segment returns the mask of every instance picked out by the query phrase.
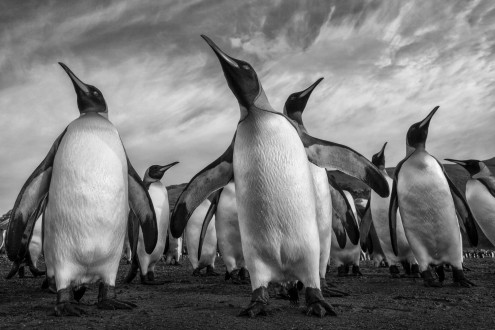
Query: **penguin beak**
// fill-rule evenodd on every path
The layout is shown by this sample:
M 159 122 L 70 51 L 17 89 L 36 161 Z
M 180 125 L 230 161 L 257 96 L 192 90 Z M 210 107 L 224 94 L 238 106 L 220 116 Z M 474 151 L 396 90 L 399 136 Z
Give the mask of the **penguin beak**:
M 62 62 L 58 62 L 60 65 L 66 72 L 69 76 L 73 84 L 76 91 L 81 91 L 88 95 L 89 91 L 89 90 L 87 86 L 63 63 Z
M 465 166 L 468 164 L 464 161 L 451 159 L 444 159 L 447 161 L 452 162 L 464 167 Z
M 171 163 L 160 168 L 160 172 L 164 173 L 165 172 L 172 167 L 179 163 L 180 162 L 174 162 L 172 163 Z
M 428 129 L 430 122 L 432 118 L 439 108 L 439 106 L 436 106 L 429 114 L 427 117 L 420 122 L 419 127 L 421 129 Z
M 239 69 L 239 65 L 237 63 L 233 58 L 226 54 L 209 38 L 205 35 L 201 35 L 201 36 L 208 44 L 213 50 L 221 63 L 222 67 L 225 65 L 231 66 L 237 69 Z
M 382 148 L 378 154 L 378 157 L 383 157 L 384 151 L 388 142 L 385 142 Z
M 307 101 L 309 98 L 311 94 L 316 87 L 316 86 L 325 78 L 321 77 L 314 83 L 305 90 L 301 92 L 299 96 L 297 96 L 301 99 L 305 99 L 307 103 Z

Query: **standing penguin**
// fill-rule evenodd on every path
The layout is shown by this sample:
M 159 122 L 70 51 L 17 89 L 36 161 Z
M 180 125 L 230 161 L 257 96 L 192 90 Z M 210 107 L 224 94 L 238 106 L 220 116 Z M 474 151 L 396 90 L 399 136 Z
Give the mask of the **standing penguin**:
M 153 205 L 145 186 L 129 162 L 117 130 L 109 120 L 107 106 L 102 94 L 96 87 L 85 84 L 75 76 L 67 66 L 60 63 L 70 78 L 75 88 L 80 117 L 69 124 L 54 143 L 47 156 L 31 175 L 20 191 L 13 208 L 6 243 L 8 255 L 11 260 L 21 260 L 26 253 L 28 241 L 36 219 L 43 211 L 41 207 L 43 200 L 47 197 L 47 203 L 44 211 L 43 248 L 47 266 L 47 276 L 54 276 L 57 290 L 57 301 L 54 310 L 55 315 L 80 315 L 83 310 L 76 305 L 84 293 L 86 284 L 100 280 L 97 307 L 103 309 L 128 309 L 136 306 L 116 299 L 115 282 L 127 224 L 127 210 L 129 206 L 138 217 L 143 230 L 146 252 L 151 253 L 156 245 L 158 233 Z
M 164 173 L 179 162 L 174 162 L 165 166 L 153 165 L 147 169 L 143 178 L 143 182 L 152 200 L 157 221 L 158 234 L 158 238 L 156 246 L 151 254 L 146 253 L 143 234 L 136 217 L 132 210 L 129 212 L 128 229 L 129 240 L 132 245 L 132 263 L 127 276 L 124 281 L 129 284 L 134 278 L 140 268 L 140 275 L 141 283 L 147 285 L 162 285 L 166 281 L 155 281 L 154 273 L 156 264 L 162 256 L 164 251 L 168 233 L 170 213 L 169 210 L 169 203 L 167 190 L 161 181 Z
M 171 232 L 176 237 L 180 236 L 192 212 L 214 191 L 226 185 L 233 178 L 235 182 L 242 247 L 253 290 L 251 302 L 239 315 L 254 316 L 264 312 L 269 299 L 267 288 L 269 282 L 301 281 L 306 287 L 307 313 L 322 316 L 328 313 L 335 315 L 333 308 L 325 301 L 320 290 L 319 261 L 320 250 L 313 182 L 307 159 L 320 167 L 334 167 L 360 178 L 386 196 L 389 192 L 385 180 L 375 167 L 362 156 L 347 147 L 314 138 L 298 129 L 298 125 L 281 113 L 274 111 L 269 103 L 254 69 L 246 62 L 232 58 L 219 49 L 209 38 L 203 36 L 218 57 L 229 86 L 239 102 L 241 117 L 232 143 L 223 155 L 196 175 L 185 188 L 174 209 L 171 221 Z
M 476 218 L 476 220 L 482 231 L 491 243 L 495 245 L 495 178 L 488 167 L 481 161 L 477 160 L 463 160 L 445 159 L 459 165 L 466 169 L 469 173 L 471 177 L 466 184 L 466 198 L 469 205 Z
M 397 219 L 397 208 L 399 210 L 408 242 L 418 262 L 425 286 L 440 286 L 444 278 L 443 272 L 439 275 L 440 283 L 435 281 L 428 265 L 434 265 L 443 271 L 443 263 L 452 265 L 454 283 L 467 287 L 475 285 L 465 277 L 462 266 L 462 246 L 461 235 L 458 221 L 462 221 L 472 245 L 476 246 L 478 238 L 473 215 L 465 199 L 446 174 L 442 165 L 431 155 L 425 150 L 425 144 L 431 119 L 440 107 L 436 106 L 425 119 L 412 125 L 407 132 L 406 143 L 406 158 L 401 161 L 395 169 L 393 186 L 390 201 L 389 213 L 391 242 L 394 253 L 398 256 Z
M 230 279 L 234 284 L 241 284 L 248 283 L 248 272 L 245 266 L 245 262 L 242 249 L 235 190 L 235 183 L 231 180 L 219 193 L 219 197 L 213 199 L 212 203 L 218 202 L 215 213 L 215 226 L 218 244 L 218 248 L 226 267 L 225 281 Z M 207 229 L 212 218 L 213 214 L 209 216 L 205 217 L 205 221 L 203 224 L 202 233 L 198 250 L 198 255 L 202 256 L 202 245 L 204 241 L 205 227 Z
M 196 209 L 191 216 L 189 221 L 185 229 L 185 239 L 188 253 L 188 257 L 193 267 L 193 276 L 201 276 L 200 270 L 206 267 L 206 276 L 218 276 L 214 269 L 214 264 L 217 253 L 217 237 L 215 225 L 215 212 L 219 193 L 216 193 L 208 199 L 203 201 Z M 199 246 L 202 247 L 200 251 Z
M 165 264 L 168 265 L 181 266 L 181 262 L 180 262 L 182 255 L 183 244 L 183 240 L 182 237 L 176 238 L 174 238 L 171 234 L 169 229 L 168 232 L 168 239 L 166 244 L 165 253 Z
M 330 252 L 332 236 L 332 201 L 326 169 L 313 164 L 309 161 L 309 166 L 313 181 L 314 186 L 316 209 L 316 217 L 318 228 L 320 247 L 320 259 L 319 263 L 320 285 L 323 296 L 327 297 L 336 295 L 341 297 L 341 294 L 336 292 L 328 286 L 325 278 L 328 261 L 330 257 Z M 284 108 L 284 114 L 297 123 L 300 130 L 307 133 L 307 131 L 302 120 L 302 114 L 305 109 L 310 96 L 315 88 L 324 78 L 320 78 L 305 90 L 291 94 L 286 101 Z M 352 237 L 359 240 L 358 225 L 354 223 Z
M 397 213 L 397 226 L 396 230 L 398 254 L 396 257 L 392 247 L 388 216 L 390 201 L 389 197 L 382 198 L 372 190 L 361 223 L 361 229 L 362 245 L 366 245 L 369 231 L 373 223 L 375 229 L 381 246 L 385 255 L 386 259 L 389 263 L 389 269 L 390 273 L 393 278 L 400 278 L 400 272 L 397 264 L 401 263 L 407 276 L 419 277 L 419 268 L 416 260 L 407 240 L 401 218 Z M 386 142 L 380 151 L 372 156 L 372 160 L 373 164 L 378 167 L 386 179 L 391 188 L 394 181 L 388 175 L 385 169 L 385 148 L 387 144 Z

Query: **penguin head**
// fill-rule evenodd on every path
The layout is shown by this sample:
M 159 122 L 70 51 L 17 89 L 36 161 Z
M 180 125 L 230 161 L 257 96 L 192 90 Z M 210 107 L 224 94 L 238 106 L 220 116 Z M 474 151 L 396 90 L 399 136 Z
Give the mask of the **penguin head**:
M 200 35 L 208 44 L 212 48 L 219 60 L 229 87 L 237 99 L 240 105 L 247 109 L 254 104 L 256 100 L 262 93 L 262 88 L 256 73 L 252 66 L 247 62 L 233 58 L 222 51 L 211 39 L 204 35 Z
M 84 84 L 64 63 L 59 62 L 59 63 L 69 76 L 74 86 L 76 92 L 77 98 L 77 102 L 79 110 L 81 114 L 90 113 L 101 113 L 108 114 L 107 106 L 103 95 L 99 89 L 91 85 Z
M 481 172 L 486 166 L 482 161 L 470 159 L 471 160 L 464 160 L 444 159 L 446 160 L 457 164 L 461 166 L 467 170 L 471 176 L 473 176 Z
M 303 126 L 302 115 L 311 94 L 316 87 L 324 78 L 319 78 L 318 80 L 306 89 L 302 91 L 291 94 L 286 101 L 284 108 L 284 113 L 291 119 L 297 122 L 298 125 Z
M 156 182 L 161 180 L 165 172 L 169 169 L 175 165 L 179 163 L 180 162 L 174 162 L 164 166 L 157 165 L 153 165 L 148 168 L 145 174 L 143 181 L 146 183 L 151 183 Z
M 385 158 L 384 151 L 386 146 L 388 142 L 385 142 L 381 150 L 377 153 L 372 156 L 372 163 L 376 166 L 381 169 L 384 169 L 385 167 Z
M 408 146 L 413 148 L 424 147 L 428 134 L 428 130 L 430 122 L 433 116 L 436 112 L 440 106 L 436 106 L 428 115 L 426 118 L 419 122 L 412 125 L 408 130 L 407 135 L 406 142 Z

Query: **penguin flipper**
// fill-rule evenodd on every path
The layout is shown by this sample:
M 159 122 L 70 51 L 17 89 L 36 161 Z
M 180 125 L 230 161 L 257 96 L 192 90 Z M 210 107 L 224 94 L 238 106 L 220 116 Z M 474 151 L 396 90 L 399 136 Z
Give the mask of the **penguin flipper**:
M 467 234 L 468 238 L 470 242 L 471 246 L 476 247 L 478 244 L 478 235 L 476 227 L 476 221 L 474 216 L 466 200 L 462 194 L 459 190 L 455 185 L 447 174 L 442 164 L 437 161 L 441 167 L 449 185 L 456 210 L 459 219 L 461 219 Z
M 370 199 L 368 199 L 368 201 L 364 211 L 364 213 L 362 217 L 359 230 L 360 230 L 361 246 L 364 251 L 371 246 L 371 251 L 372 249 L 372 245 L 368 244 L 367 240 L 371 238 L 370 233 L 370 229 L 372 225 L 372 217 L 370 205 Z
M 6 238 L 5 245 L 8 257 L 12 261 L 22 261 L 28 249 L 28 245 L 37 219 L 44 212 L 51 179 L 54 159 L 59 146 L 67 130 L 67 127 L 57 138 L 46 156 L 27 180 L 23 186 L 16 200 L 10 216 L 10 220 Z
M 389 197 L 389 186 L 383 174 L 366 158 L 352 149 L 346 146 L 331 142 L 315 138 L 301 130 L 297 130 L 299 134 L 307 153 L 309 161 L 318 166 L 330 169 L 336 169 L 344 173 L 359 179 L 365 183 L 382 197 Z
M 139 176 L 131 164 L 127 157 L 128 175 L 128 199 L 130 208 L 139 221 L 143 234 L 145 249 L 146 253 L 151 254 L 155 248 L 158 238 L 157 221 L 152 201 L 147 189 Z M 136 241 L 137 237 L 132 240 Z
M 396 233 L 397 227 L 397 219 L 398 203 L 397 186 L 397 182 L 395 179 L 393 180 L 392 191 L 390 196 L 389 215 L 389 226 L 392 248 L 394 253 L 397 257 L 398 255 L 397 232 Z
M 210 197 L 211 203 L 209 208 L 204 219 L 201 231 L 200 236 L 198 247 L 198 260 L 200 260 L 205 236 L 210 222 L 215 214 L 217 209 L 220 196 L 223 190 L 223 188 L 221 188 L 213 193 Z
M 493 197 L 495 197 L 495 178 L 492 176 L 488 177 L 477 178 L 478 181 L 483 184 Z
M 344 249 L 346 245 L 347 240 L 347 236 L 346 231 L 342 223 L 341 217 L 339 216 L 339 212 L 334 208 L 332 208 L 332 229 L 335 234 L 338 244 L 341 249 Z
M 235 135 L 230 145 L 224 153 L 217 159 L 195 175 L 183 190 L 176 203 L 170 219 L 170 229 L 172 236 L 176 238 L 180 237 L 185 228 L 190 217 L 196 208 L 211 194 L 216 190 L 223 187 L 229 183 L 233 177 L 233 148 L 235 139 Z
M 329 184 L 338 192 L 343 199 L 345 203 L 345 209 L 337 210 L 341 216 L 338 217 L 341 221 L 344 228 L 352 244 L 356 245 L 359 242 L 360 236 L 358 224 L 351 206 L 345 194 L 338 183 L 336 182 L 334 177 L 327 172 L 327 176 Z

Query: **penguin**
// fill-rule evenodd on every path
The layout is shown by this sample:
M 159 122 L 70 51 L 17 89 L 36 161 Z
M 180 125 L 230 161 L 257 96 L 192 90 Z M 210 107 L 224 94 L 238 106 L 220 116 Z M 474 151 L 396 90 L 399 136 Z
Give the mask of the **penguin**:
M 212 203 L 218 202 L 215 213 L 215 226 L 219 251 L 226 268 L 225 279 L 226 281 L 230 279 L 234 284 L 249 284 L 249 276 L 246 267 L 242 248 L 236 199 L 235 183 L 231 180 L 223 189 L 218 192 L 220 198 L 214 198 Z M 212 216 L 206 217 L 203 224 L 202 233 L 198 250 L 198 255 L 201 256 L 202 252 L 202 243 L 204 240 L 203 233 L 207 232 L 203 229 L 208 227 L 208 222 L 212 220 Z
M 354 242 L 347 239 L 347 231 L 342 224 L 347 216 L 357 220 L 357 214 L 352 195 L 347 190 L 342 190 L 333 177 L 329 176 L 329 183 L 333 206 L 332 214 L 333 218 L 332 223 L 332 236 L 330 254 L 330 258 L 337 267 L 338 277 L 347 276 L 349 271 L 349 266 L 352 266 L 351 276 L 362 276 L 359 265 L 361 253 L 361 249 L 358 235 L 358 241 Z M 339 239 L 339 236 L 344 237 Z
M 183 241 L 182 237 L 176 238 L 174 238 L 170 232 L 170 230 L 168 230 L 168 238 L 165 250 L 165 264 L 168 265 L 181 266 L 181 261 L 183 245 Z
M 192 276 L 201 276 L 200 270 L 206 267 L 206 276 L 220 276 L 214 269 L 214 264 L 217 253 L 217 238 L 215 222 L 215 206 L 217 202 L 213 200 L 219 196 L 215 195 L 212 200 L 206 199 L 198 206 L 191 216 L 184 233 L 188 254 L 188 258 L 193 268 Z M 212 221 L 204 219 L 210 217 Z M 199 248 L 200 244 L 202 248 L 200 252 Z M 206 227 L 202 225 L 206 223 Z M 203 236 L 203 240 L 199 238 Z
M 161 180 L 166 171 L 178 163 L 177 161 L 164 166 L 157 165 L 153 165 L 148 168 L 145 173 L 143 179 L 144 184 L 147 189 L 153 203 L 154 209 L 156 215 L 158 232 L 158 241 L 153 251 L 150 255 L 145 251 L 145 247 L 143 234 L 138 225 L 137 221 L 133 220 L 136 216 L 132 211 L 129 212 L 128 229 L 128 233 L 129 241 L 132 242 L 132 263 L 127 276 L 123 282 L 130 283 L 137 274 L 140 269 L 140 279 L 142 284 L 149 285 L 162 285 L 166 283 L 165 281 L 155 281 L 155 271 L 156 263 L 160 260 L 163 255 L 168 232 L 170 212 L 169 211 L 169 203 L 167 190 Z
M 462 243 L 460 229 L 458 221 L 462 221 L 472 245 L 476 247 L 478 238 L 473 215 L 465 199 L 448 176 L 440 162 L 426 151 L 425 146 L 430 122 L 439 107 L 437 106 L 421 121 L 412 125 L 407 132 L 406 141 L 406 157 L 396 166 L 389 208 L 389 223 L 392 247 L 395 255 L 398 255 L 397 214 L 397 208 L 401 217 L 406 237 L 417 261 L 426 287 L 438 287 L 442 285 L 444 275 L 439 274 L 440 283 L 435 280 L 428 266 L 432 265 L 443 271 L 443 264 L 451 264 L 454 283 L 461 286 L 468 287 L 475 285 L 465 277 L 462 266 Z
M 270 105 L 255 71 L 250 64 L 227 55 L 206 36 L 202 36 L 213 50 L 218 58 L 229 86 L 239 103 L 241 115 L 234 138 L 224 154 L 193 177 L 180 196 L 172 214 L 171 230 L 174 237 L 179 237 L 193 211 L 213 192 L 223 187 L 233 179 L 235 183 L 242 248 L 247 268 L 250 274 L 252 293 L 251 303 L 239 315 L 253 317 L 259 314 L 265 314 L 269 298 L 267 287 L 270 282 L 300 281 L 306 288 L 307 315 L 336 315 L 334 309 L 323 297 L 320 289 L 319 260 L 320 248 L 316 215 L 314 188 L 308 161 L 322 167 L 334 167 L 361 179 L 385 196 L 389 193 L 385 179 L 367 159 L 347 147 L 312 137 L 299 129 L 297 124 L 283 114 L 274 110 Z
M 396 214 L 397 220 L 396 234 L 397 238 L 398 255 L 395 255 L 392 247 L 388 215 L 390 201 L 389 197 L 383 198 L 372 191 L 364 212 L 360 228 L 362 240 L 361 241 L 362 246 L 366 246 L 366 240 L 372 223 L 375 230 L 386 259 L 389 263 L 389 271 L 392 278 L 401 278 L 398 266 L 401 262 L 407 277 L 420 277 L 418 265 L 405 234 L 400 214 Z M 391 189 L 393 181 L 385 171 L 385 150 L 387 143 L 386 141 L 379 152 L 373 155 L 372 160 L 373 164 L 379 168 L 389 184 Z
M 320 247 L 319 274 L 320 274 L 320 287 L 324 297 L 337 296 L 343 296 L 340 292 L 335 291 L 329 287 L 325 279 L 328 261 L 330 257 L 330 251 L 332 235 L 332 202 L 326 169 L 308 162 L 313 181 L 314 187 L 316 210 L 316 217 L 318 228 Z M 305 90 L 291 94 L 286 101 L 283 112 L 288 117 L 297 123 L 300 130 L 307 133 L 307 131 L 302 120 L 302 114 L 305 109 L 310 96 L 315 88 L 324 78 L 320 78 Z M 359 234 L 357 224 L 353 223 L 353 238 L 359 239 Z
M 466 184 L 466 199 L 476 219 L 479 226 L 490 242 L 495 245 L 495 177 L 491 172 L 484 162 L 477 160 L 465 160 L 445 159 L 448 161 L 453 162 L 461 166 L 470 173 L 470 178 Z
M 63 63 L 59 63 L 71 79 L 76 92 L 80 117 L 71 122 L 56 140 L 45 158 L 24 184 L 15 202 L 11 216 L 6 243 L 9 260 L 22 260 L 27 252 L 27 244 L 37 218 L 43 213 L 43 249 L 47 267 L 47 276 L 55 279 L 57 299 L 53 314 L 58 315 L 79 315 L 85 311 L 77 305 L 84 293 L 86 284 L 100 280 L 97 307 L 101 309 L 129 309 L 136 306 L 116 299 L 115 282 L 126 231 L 128 206 L 137 215 L 143 231 L 146 251 L 150 253 L 154 250 L 158 236 L 156 218 L 151 199 L 144 184 L 130 163 L 117 130 L 108 119 L 108 109 L 101 91 L 95 87 L 84 83 Z M 46 197 L 46 207 L 41 207 Z

